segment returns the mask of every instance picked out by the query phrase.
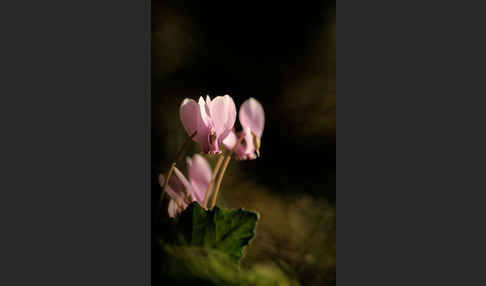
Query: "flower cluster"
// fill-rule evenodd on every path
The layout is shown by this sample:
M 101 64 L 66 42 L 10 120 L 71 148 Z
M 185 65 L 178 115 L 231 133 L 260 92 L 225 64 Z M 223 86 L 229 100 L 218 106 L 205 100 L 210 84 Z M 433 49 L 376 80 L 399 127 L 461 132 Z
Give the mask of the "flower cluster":
M 241 105 L 238 116 L 243 130 L 236 132 L 234 127 L 237 113 L 235 103 L 229 95 L 215 97 L 212 101 L 208 95 L 205 100 L 200 97 L 198 102 L 192 99 L 185 98 L 179 109 L 180 119 L 185 130 L 190 137 L 202 147 L 203 154 L 222 154 L 224 149 L 227 149 L 225 164 L 219 178 L 220 183 L 227 164 L 233 153 L 237 160 L 251 160 L 257 158 L 260 154 L 259 149 L 264 126 L 265 117 L 262 105 L 255 98 L 250 98 Z M 221 160 L 215 168 L 214 173 L 206 160 L 200 154 L 196 154 L 191 158 L 187 158 L 188 174 L 188 180 L 173 163 L 173 171 L 175 176 L 168 175 L 168 183 L 163 175 L 159 175 L 159 180 L 164 192 L 168 194 L 170 198 L 168 212 L 171 217 L 175 217 L 192 202 L 197 202 L 205 209 L 212 181 L 219 170 Z M 218 183 L 215 196 L 217 195 Z
M 222 141 L 226 138 L 233 128 L 236 118 L 236 108 L 233 100 L 229 95 L 215 97 L 212 101 L 207 95 L 205 102 L 201 96 L 198 102 L 186 98 L 181 104 L 179 113 L 183 126 L 190 137 L 195 131 L 196 133 L 194 140 L 200 144 L 204 153 L 215 154 L 221 153 L 221 147 Z

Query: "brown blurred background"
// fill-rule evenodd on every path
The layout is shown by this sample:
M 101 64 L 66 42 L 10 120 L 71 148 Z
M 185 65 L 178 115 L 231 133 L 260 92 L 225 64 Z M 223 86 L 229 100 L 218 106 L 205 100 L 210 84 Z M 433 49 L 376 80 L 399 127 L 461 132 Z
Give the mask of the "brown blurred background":
M 153 201 L 157 203 L 160 192 L 156 177 L 160 173 L 166 171 L 180 146 L 184 143 L 186 136 L 178 115 L 178 107 L 185 97 L 196 99 L 209 93 L 211 97 L 227 94 L 232 96 L 238 108 L 245 99 L 255 97 L 265 108 L 266 122 L 262 138 L 261 157 L 255 160 L 238 162 L 232 161 L 225 176 L 218 205 L 234 208 L 242 207 L 260 212 L 257 234 L 243 261 L 243 265 L 262 265 L 278 268 L 303 285 L 335 285 L 336 175 L 336 99 L 335 92 L 336 74 L 335 1 L 317 1 L 301 4 L 279 2 L 278 4 L 262 3 L 255 5 L 237 2 L 158 1 L 152 0 L 152 151 Z M 195 143 L 187 151 L 186 156 L 201 151 Z M 154 202 L 154 222 L 160 212 Z M 181 171 L 186 172 L 184 162 L 177 162 Z M 153 269 L 157 269 L 157 258 L 154 254 Z M 207 157 L 214 167 L 214 157 Z M 154 276 L 154 286 L 158 278 Z

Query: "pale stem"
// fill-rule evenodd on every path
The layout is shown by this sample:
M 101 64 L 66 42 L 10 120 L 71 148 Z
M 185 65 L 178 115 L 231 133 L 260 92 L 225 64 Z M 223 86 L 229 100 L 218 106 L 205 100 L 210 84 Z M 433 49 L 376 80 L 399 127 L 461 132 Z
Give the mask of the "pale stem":
M 221 185 L 224 174 L 229 163 L 231 159 L 231 157 L 235 150 L 238 146 L 244 137 L 243 134 L 242 134 L 230 152 L 226 155 L 225 154 L 225 158 L 222 169 L 218 177 L 218 179 L 215 186 L 214 193 L 211 203 L 211 209 L 215 206 L 217 198 L 218 193 Z
M 203 207 L 207 208 L 208 201 L 210 194 L 212 184 L 213 184 L 217 174 L 222 164 L 224 156 L 220 155 L 217 162 L 212 174 L 211 178 L 206 191 L 203 203 Z
M 211 207 L 209 208 L 213 208 L 214 207 L 216 203 L 217 197 L 222 180 L 224 174 L 231 158 L 231 155 L 227 154 L 229 155 L 225 155 L 225 158 L 222 169 L 218 177 L 218 179 L 216 183 L 214 192 L 211 203 Z
M 162 201 L 165 195 L 165 193 L 164 191 L 171 177 L 176 164 L 176 162 L 180 160 L 184 150 L 185 150 L 191 141 L 194 137 L 196 135 L 197 131 L 195 131 L 192 135 L 188 137 L 183 145 L 179 150 L 176 156 L 174 161 L 171 165 L 166 178 L 162 187 L 162 191 L 160 199 L 160 201 Z

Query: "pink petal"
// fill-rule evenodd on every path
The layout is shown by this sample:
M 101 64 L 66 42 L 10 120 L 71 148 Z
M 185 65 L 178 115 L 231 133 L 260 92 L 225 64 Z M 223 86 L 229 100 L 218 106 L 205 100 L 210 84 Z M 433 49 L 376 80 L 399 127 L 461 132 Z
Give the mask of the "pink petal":
M 188 172 L 189 177 L 192 187 L 192 191 L 193 195 L 198 202 L 202 205 L 204 200 L 205 194 L 208 186 L 211 179 L 212 173 L 211 168 L 207 161 L 200 154 L 195 154 L 192 159 L 187 158 Z
M 200 97 L 198 102 L 199 106 L 199 108 L 200 116 L 204 124 L 204 126 L 209 127 L 210 125 L 210 117 L 208 109 L 209 108 L 207 103 L 206 103 L 202 97 Z
M 223 141 L 224 146 L 229 150 L 232 150 L 234 147 L 238 139 L 234 131 L 230 131 L 230 132 L 227 136 Z
M 213 99 L 209 105 L 209 109 L 212 122 L 217 138 L 224 134 L 224 138 L 233 127 L 236 120 L 236 107 L 233 100 L 228 94 L 224 96 L 218 96 Z
M 198 124 L 200 120 L 200 109 L 198 104 L 193 99 L 185 98 L 182 103 L 179 110 L 179 115 L 184 128 L 190 137 L 194 132 L 198 130 Z
M 244 129 L 249 128 L 253 132 L 259 137 L 262 135 L 264 127 L 265 118 L 263 108 L 261 104 L 254 98 L 250 98 L 244 102 L 241 106 L 239 112 L 239 119 L 241 124 Z
M 253 140 L 253 136 L 248 128 L 247 128 L 243 131 L 244 137 L 244 138 L 240 144 L 236 151 L 236 156 L 238 160 L 248 160 L 255 159 L 256 157 L 255 153 L 256 151 Z
M 205 105 L 206 105 L 200 96 L 199 103 L 191 99 L 186 98 L 182 103 L 180 107 L 179 113 L 181 121 L 188 135 L 191 136 L 196 130 L 197 132 L 193 140 L 197 142 L 202 145 L 203 149 L 208 149 L 208 140 L 209 128 L 208 126 L 209 122 L 209 118 L 207 114 Z
M 203 125 L 202 125 L 198 127 L 198 132 L 194 139 L 194 140 L 200 144 L 202 148 L 204 153 L 207 153 L 210 148 L 209 143 L 209 128 Z
M 204 126 L 201 126 L 198 128 L 198 132 L 194 138 L 194 141 L 198 142 L 201 146 L 204 152 L 206 153 L 209 148 L 209 130 L 208 128 Z
M 244 133 L 244 143 L 243 145 L 245 146 L 244 151 L 245 154 L 250 154 L 255 152 L 255 147 L 253 143 L 253 134 L 252 136 L 251 131 L 249 128 L 245 128 Z
M 180 193 L 184 194 L 185 197 L 185 192 L 184 188 L 190 191 L 191 187 L 191 185 L 190 183 L 182 173 L 180 170 L 175 167 L 174 168 L 173 176 L 171 178 L 171 182 L 173 177 L 178 184 L 177 189 L 180 190 Z
M 199 114 L 197 125 L 197 133 L 195 137 L 194 136 L 194 141 L 198 142 L 202 147 L 204 153 L 208 152 L 209 148 L 209 142 L 210 124 L 211 120 L 207 111 L 209 109 L 201 96 L 197 105 L 198 107 L 197 113 Z

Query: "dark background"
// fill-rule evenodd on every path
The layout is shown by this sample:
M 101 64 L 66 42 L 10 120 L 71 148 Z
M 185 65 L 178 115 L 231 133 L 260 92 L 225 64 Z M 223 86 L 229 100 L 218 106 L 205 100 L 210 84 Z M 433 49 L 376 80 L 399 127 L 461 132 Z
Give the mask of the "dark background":
M 252 96 L 262 103 L 267 118 L 262 139 L 261 157 L 253 161 L 233 162 L 229 165 L 218 204 L 229 207 L 243 207 L 260 211 L 261 217 L 254 243 L 248 248 L 244 264 L 271 265 L 285 270 L 288 275 L 306 285 L 335 285 L 335 277 L 336 125 L 335 78 L 336 74 L 335 29 L 335 1 L 318 1 L 301 4 L 282 2 L 277 5 L 268 4 L 222 3 L 187 1 L 154 1 L 152 3 L 152 168 L 154 223 L 159 214 L 166 215 L 166 211 L 156 208 L 160 192 L 156 179 L 158 174 L 166 172 L 177 151 L 184 142 L 186 135 L 179 120 L 178 108 L 183 99 L 187 97 L 197 100 L 199 96 L 231 94 L 238 108 L 244 100 Z M 153 254 L 153 283 L 157 283 L 158 258 Z M 201 151 L 195 142 L 187 151 L 186 156 Z M 184 162 L 178 162 L 179 168 L 185 173 Z M 214 158 L 206 156 L 211 162 L 214 167 Z

